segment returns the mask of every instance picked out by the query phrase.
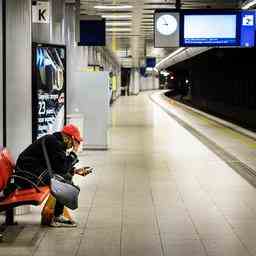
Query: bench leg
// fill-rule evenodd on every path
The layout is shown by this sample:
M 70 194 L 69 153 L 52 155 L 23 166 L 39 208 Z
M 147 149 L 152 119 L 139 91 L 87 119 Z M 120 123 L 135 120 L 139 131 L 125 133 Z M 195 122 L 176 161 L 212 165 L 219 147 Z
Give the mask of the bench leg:
M 14 209 L 12 208 L 7 210 L 6 209 L 5 216 L 5 223 L 0 226 L 0 243 L 2 243 L 4 238 L 3 234 L 5 231 L 7 227 L 8 226 L 12 225 L 16 225 L 17 223 L 14 222 Z
M 15 225 L 14 218 L 14 210 L 12 207 L 10 210 L 9 208 L 6 212 L 5 225 Z

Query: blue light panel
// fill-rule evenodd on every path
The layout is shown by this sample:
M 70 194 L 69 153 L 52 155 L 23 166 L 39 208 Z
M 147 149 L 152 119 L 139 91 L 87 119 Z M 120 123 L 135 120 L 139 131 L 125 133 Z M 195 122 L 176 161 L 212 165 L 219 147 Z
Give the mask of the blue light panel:
M 256 12 L 254 11 L 242 11 L 241 14 L 241 41 L 240 46 L 243 47 L 254 47 L 255 45 L 255 16 Z

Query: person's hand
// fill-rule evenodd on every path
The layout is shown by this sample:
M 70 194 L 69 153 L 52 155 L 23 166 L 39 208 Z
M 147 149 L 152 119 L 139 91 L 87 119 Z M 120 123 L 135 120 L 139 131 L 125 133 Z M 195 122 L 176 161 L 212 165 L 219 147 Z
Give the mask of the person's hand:
M 93 168 L 91 167 L 82 167 L 84 168 L 79 168 L 74 170 L 74 173 L 79 175 L 82 176 L 86 176 L 91 173 L 92 173 Z

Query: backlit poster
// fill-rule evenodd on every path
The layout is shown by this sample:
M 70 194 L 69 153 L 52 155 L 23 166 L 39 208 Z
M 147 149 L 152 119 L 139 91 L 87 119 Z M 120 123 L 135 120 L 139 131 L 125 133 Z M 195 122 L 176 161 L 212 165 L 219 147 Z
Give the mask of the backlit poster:
M 65 123 L 66 109 L 66 94 L 65 96 L 66 88 L 66 50 L 64 46 L 33 44 L 33 65 L 32 69 L 33 81 L 32 95 L 33 115 L 33 140 L 34 140 L 46 134 L 52 133 L 61 130 L 61 129 Z

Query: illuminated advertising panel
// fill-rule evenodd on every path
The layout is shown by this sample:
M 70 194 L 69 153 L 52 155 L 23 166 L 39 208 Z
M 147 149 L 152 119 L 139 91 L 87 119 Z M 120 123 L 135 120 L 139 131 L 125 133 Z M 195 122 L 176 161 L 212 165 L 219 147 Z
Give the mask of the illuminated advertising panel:
M 52 133 L 61 130 L 61 129 L 65 123 L 66 111 L 66 50 L 64 46 L 45 45 L 39 44 L 33 44 L 33 54 L 32 81 L 33 79 L 32 87 L 32 105 L 33 111 L 32 115 L 33 133 L 33 140 L 34 140 L 46 134 Z

